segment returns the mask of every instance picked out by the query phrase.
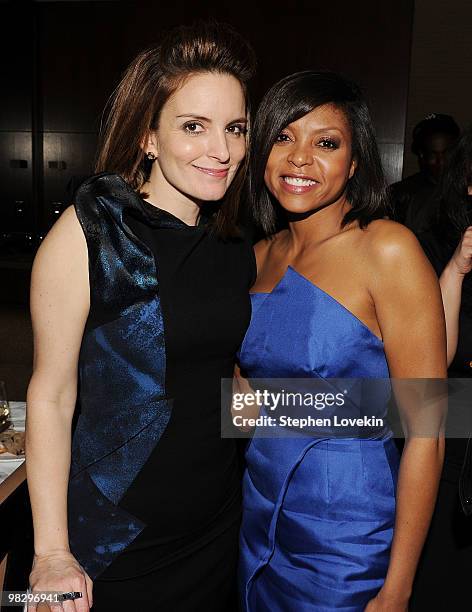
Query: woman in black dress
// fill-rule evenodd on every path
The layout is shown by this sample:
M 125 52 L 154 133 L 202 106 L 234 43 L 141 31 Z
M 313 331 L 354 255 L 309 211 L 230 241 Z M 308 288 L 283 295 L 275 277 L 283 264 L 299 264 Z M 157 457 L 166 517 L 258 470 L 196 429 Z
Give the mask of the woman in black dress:
M 243 179 L 248 113 L 246 85 L 254 70 L 253 52 L 234 30 L 220 24 L 201 24 L 171 31 L 158 47 L 140 54 L 126 72 L 116 92 L 101 146 L 96 176 L 86 181 L 44 242 L 35 261 L 32 284 L 32 305 L 36 358 L 28 395 L 28 478 L 35 528 L 35 559 L 30 579 L 32 590 L 65 592 L 64 610 L 92 610 L 229 611 L 236 605 L 235 574 L 240 506 L 240 481 L 235 440 L 220 438 L 220 379 L 232 377 L 234 357 L 250 319 L 249 289 L 256 275 L 252 246 L 237 227 L 239 187 Z M 70 430 L 79 383 L 79 416 L 71 444 Z
M 472 378 L 472 247 L 472 128 L 464 133 L 451 153 L 443 174 L 440 195 L 440 216 L 432 230 L 418 235 L 425 252 L 439 276 L 446 317 L 447 334 L 448 378 Z M 419 566 L 410 607 L 413 612 L 429 612 L 449 609 L 462 610 L 470 598 L 469 578 L 472 561 L 472 441 L 467 438 L 446 438 L 445 458 L 436 507 Z

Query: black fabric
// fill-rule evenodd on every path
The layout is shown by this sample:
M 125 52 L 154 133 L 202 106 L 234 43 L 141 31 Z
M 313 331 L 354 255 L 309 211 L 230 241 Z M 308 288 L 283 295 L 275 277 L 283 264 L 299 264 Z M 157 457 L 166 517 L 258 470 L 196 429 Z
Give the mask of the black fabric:
M 419 172 L 402 180 L 390 186 L 390 191 L 394 213 L 393 219 L 405 225 L 416 233 L 425 231 L 429 231 L 437 219 L 439 207 L 439 200 L 437 190 L 437 184 L 429 177 L 423 173 Z
M 409 612 L 427 612 L 460 611 L 470 609 L 470 570 L 472 566 L 472 521 L 463 514 L 457 491 L 457 485 L 442 479 L 440 486 L 435 511 L 418 569 L 409 608 Z
M 234 578 L 237 567 L 237 560 L 239 525 L 235 524 L 206 545 L 198 549 L 195 553 L 156 571 L 131 580 L 113 581 L 96 580 L 94 584 L 94 599 L 93 612 L 119 612 L 123 611 L 138 612 L 238 612 L 238 600 L 237 587 Z
M 246 238 L 221 240 L 203 222 L 197 226 L 188 226 L 168 213 L 160 211 L 147 202 L 142 202 L 149 216 L 166 215 L 178 222 L 178 227 L 157 225 L 128 215 L 125 220 L 135 235 L 152 249 L 155 257 L 163 315 L 166 350 L 166 394 L 174 400 L 169 424 L 153 453 L 121 501 L 120 506 L 146 523 L 147 527 L 100 577 L 96 610 L 109 610 L 102 596 L 118 583 L 116 593 L 130 593 L 137 584 L 159 584 L 160 602 L 174 602 L 172 607 L 155 607 L 160 610 L 197 610 L 190 600 L 185 608 L 179 603 L 191 584 L 196 602 L 205 600 L 207 610 L 227 610 L 227 591 L 235 588 L 235 557 L 237 553 L 237 530 L 240 514 L 240 470 L 235 440 L 220 438 L 220 379 L 232 376 L 235 356 L 250 319 L 249 289 L 256 277 L 255 259 L 250 242 Z M 215 559 L 227 558 L 227 563 L 218 567 L 214 597 L 211 588 Z M 102 324 L 110 314 L 96 311 L 91 325 Z M 195 576 L 202 576 L 202 582 L 195 581 Z M 130 609 L 141 609 L 130 604 Z

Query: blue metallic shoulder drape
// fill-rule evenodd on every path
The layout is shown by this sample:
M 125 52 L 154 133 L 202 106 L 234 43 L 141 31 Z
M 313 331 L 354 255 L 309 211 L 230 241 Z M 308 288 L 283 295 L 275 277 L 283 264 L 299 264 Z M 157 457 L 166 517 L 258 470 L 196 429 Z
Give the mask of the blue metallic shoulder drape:
M 120 501 L 157 444 L 169 421 L 172 402 L 166 397 L 165 384 L 166 359 L 163 320 L 159 295 L 158 276 L 153 254 L 131 231 L 124 218 L 125 209 L 152 224 L 162 226 L 172 224 L 172 220 L 166 215 L 149 217 L 139 196 L 117 175 L 103 173 L 87 180 L 76 194 L 75 209 L 86 238 L 89 258 L 90 313 L 83 337 L 79 361 L 80 414 L 74 435 L 68 497 L 68 522 L 71 551 L 92 578 L 96 578 L 137 536 L 145 527 L 144 523 L 121 508 Z M 105 323 L 94 326 L 92 315 L 96 308 L 111 315 Z

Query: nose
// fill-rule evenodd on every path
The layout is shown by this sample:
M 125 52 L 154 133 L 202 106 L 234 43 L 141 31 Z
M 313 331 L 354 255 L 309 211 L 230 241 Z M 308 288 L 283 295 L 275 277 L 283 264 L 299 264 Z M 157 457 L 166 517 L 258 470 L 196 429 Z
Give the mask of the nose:
M 313 161 L 313 156 L 311 146 L 305 146 L 304 144 L 300 143 L 294 146 L 289 153 L 287 160 L 293 165 L 299 168 L 306 165 L 310 165 Z
M 226 132 L 218 130 L 214 130 L 210 135 L 207 152 L 208 156 L 218 161 L 223 164 L 229 162 L 230 158 L 230 154 L 228 145 Z

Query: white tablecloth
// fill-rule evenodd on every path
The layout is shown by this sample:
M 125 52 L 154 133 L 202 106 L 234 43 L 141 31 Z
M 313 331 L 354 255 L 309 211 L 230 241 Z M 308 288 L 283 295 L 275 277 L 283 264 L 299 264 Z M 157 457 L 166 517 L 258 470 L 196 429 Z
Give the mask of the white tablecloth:
M 9 403 L 10 409 L 12 426 L 17 430 L 24 430 L 25 422 L 26 403 L 22 402 L 14 402 L 10 401 Z M 19 459 L 5 460 L 1 459 L 2 455 L 0 453 L 0 483 L 4 481 L 9 476 L 25 461 L 24 457 Z

